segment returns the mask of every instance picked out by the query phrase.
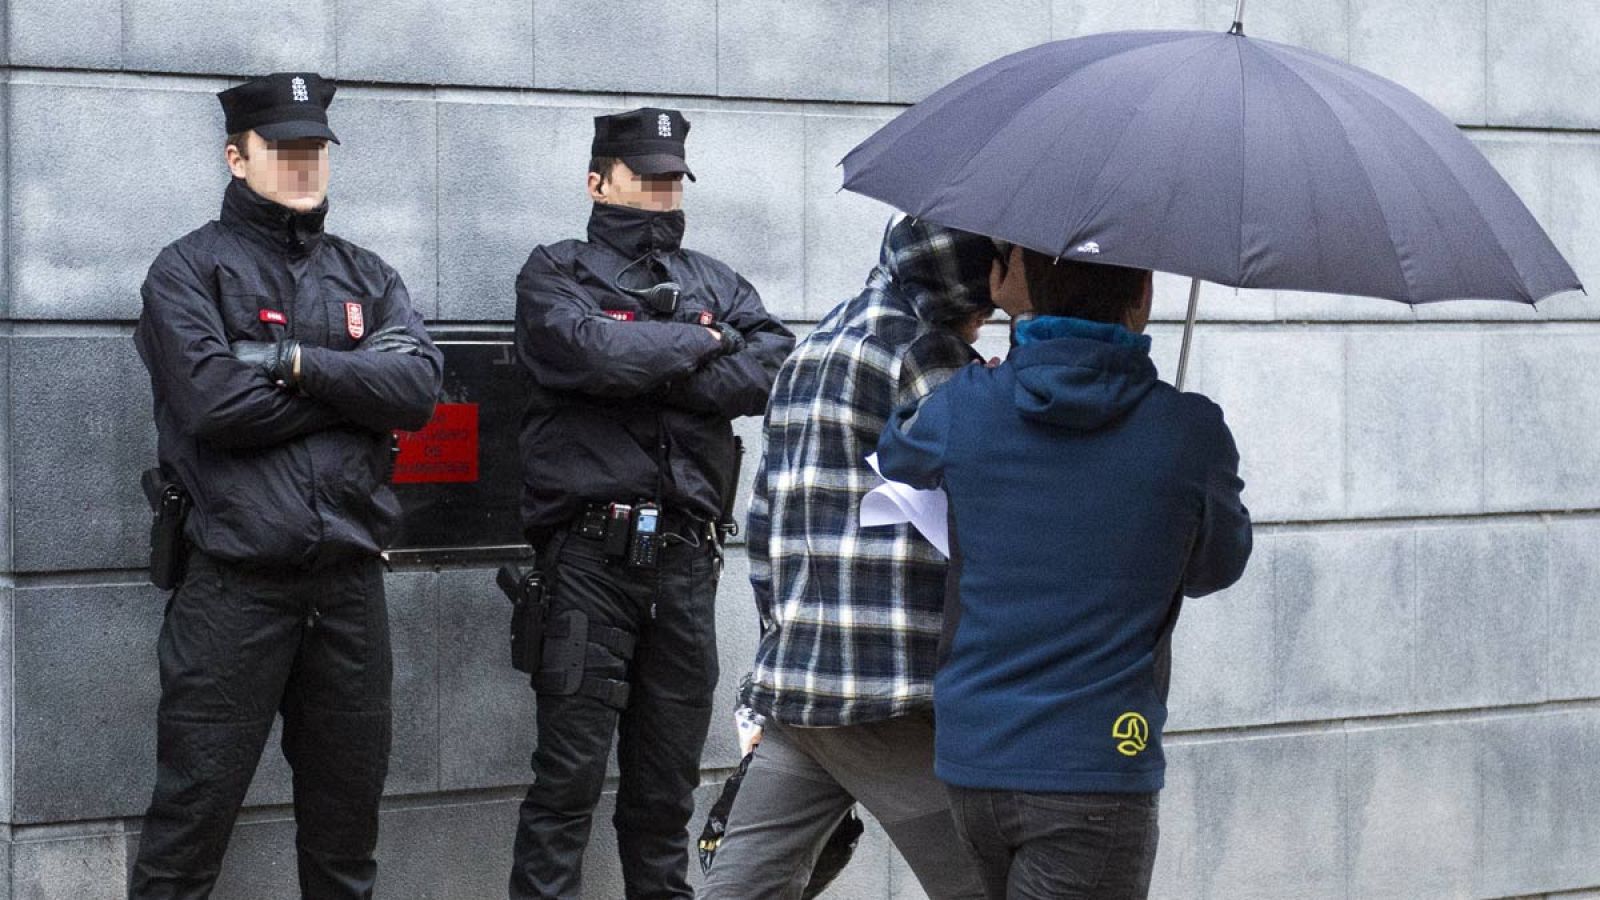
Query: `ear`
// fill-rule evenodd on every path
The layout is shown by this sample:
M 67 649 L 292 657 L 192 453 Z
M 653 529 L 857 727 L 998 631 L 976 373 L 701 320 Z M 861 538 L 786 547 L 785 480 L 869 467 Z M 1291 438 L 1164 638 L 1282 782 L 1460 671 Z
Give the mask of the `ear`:
M 604 192 L 604 181 L 602 177 L 599 173 L 589 172 L 587 178 L 587 192 L 591 200 L 598 203 L 605 203 L 609 201 Z
M 225 161 L 231 173 L 234 177 L 242 179 L 246 177 L 246 160 L 235 145 L 230 143 L 225 148 Z

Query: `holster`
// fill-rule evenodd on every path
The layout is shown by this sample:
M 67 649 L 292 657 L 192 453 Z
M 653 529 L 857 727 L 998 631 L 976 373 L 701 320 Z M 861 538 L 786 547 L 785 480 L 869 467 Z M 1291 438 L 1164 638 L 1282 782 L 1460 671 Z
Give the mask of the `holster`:
M 187 555 L 187 546 L 184 536 L 184 525 L 190 506 L 190 497 L 177 482 L 165 478 L 159 467 L 142 472 L 141 485 L 153 514 L 150 532 L 150 553 L 149 576 L 151 583 L 162 590 L 174 590 L 183 578 Z
M 537 693 L 563 696 L 580 695 L 597 700 L 617 710 L 626 708 L 631 691 L 627 681 L 591 674 L 609 667 L 611 660 L 631 661 L 637 641 L 634 635 L 620 628 L 592 623 L 582 610 L 563 610 L 551 618 L 545 636 L 544 656 L 541 668 L 531 680 Z
M 543 580 L 537 567 L 524 571 L 514 564 L 507 564 L 497 572 L 497 584 L 512 603 L 512 613 L 510 629 L 511 661 L 514 668 L 531 676 L 538 672 L 541 664 L 547 608 Z

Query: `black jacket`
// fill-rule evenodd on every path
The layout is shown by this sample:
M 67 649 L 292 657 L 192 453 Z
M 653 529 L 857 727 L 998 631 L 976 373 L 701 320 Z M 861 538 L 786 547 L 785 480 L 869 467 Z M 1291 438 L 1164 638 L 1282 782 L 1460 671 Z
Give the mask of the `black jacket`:
M 681 248 L 683 213 L 654 213 L 597 203 L 589 221 L 587 241 L 570 240 L 535 248 L 517 279 L 516 345 L 519 362 L 530 381 L 521 437 L 524 479 L 523 520 L 529 539 L 537 545 L 550 530 L 574 519 L 585 503 L 657 499 L 665 510 L 711 520 L 719 514 L 735 458 L 730 419 L 763 412 L 775 373 L 795 343 L 792 333 L 764 308 L 755 289 L 729 267 L 711 257 Z M 683 290 L 676 313 L 662 316 L 616 286 L 619 272 L 628 288 L 645 288 L 660 279 L 677 282 Z M 725 356 L 703 326 L 723 322 L 735 326 L 748 342 L 743 350 Z M 624 267 L 646 255 L 648 259 L 622 273 Z
M 397 273 L 374 254 L 322 230 L 326 208 L 300 215 L 266 200 L 235 178 L 226 189 L 221 217 L 167 246 L 152 265 L 142 289 L 143 310 L 134 337 L 151 377 L 161 465 L 194 498 L 185 533 L 194 546 L 215 557 L 240 562 L 308 567 L 355 555 L 373 555 L 386 544 L 400 511 L 389 483 L 391 429 L 418 429 L 429 420 L 441 380 L 442 362 Z M 302 370 L 299 392 L 279 387 L 258 369 L 233 357 L 231 342 L 301 340 Z M 414 353 L 365 351 L 357 338 L 399 324 L 418 342 Z

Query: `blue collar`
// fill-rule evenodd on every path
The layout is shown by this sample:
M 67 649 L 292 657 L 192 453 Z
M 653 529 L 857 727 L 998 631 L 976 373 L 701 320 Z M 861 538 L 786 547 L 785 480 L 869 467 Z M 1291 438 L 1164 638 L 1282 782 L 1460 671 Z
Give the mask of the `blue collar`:
M 1151 350 L 1151 339 L 1148 335 L 1136 334 L 1120 325 L 1096 322 L 1063 316 L 1039 316 L 1018 322 L 1016 329 L 1017 344 L 1023 346 L 1041 341 L 1071 337 L 1098 341 L 1116 346 L 1136 348 L 1147 353 Z

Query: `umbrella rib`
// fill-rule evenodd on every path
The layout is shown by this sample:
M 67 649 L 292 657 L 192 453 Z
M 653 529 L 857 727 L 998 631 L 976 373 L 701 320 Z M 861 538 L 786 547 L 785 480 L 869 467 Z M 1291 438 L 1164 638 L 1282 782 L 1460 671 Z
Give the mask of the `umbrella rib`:
M 1105 192 L 1095 205 L 1088 209 L 1078 221 L 1070 224 L 1067 230 L 1057 241 L 1063 253 L 1070 245 L 1070 238 L 1087 223 L 1097 218 L 1110 202 L 1113 194 L 1136 173 L 1130 169 L 1109 191 Z M 1205 50 L 1204 46 L 1200 46 L 1172 67 L 1168 72 L 1152 83 L 1148 92 L 1133 107 L 1136 113 L 1147 99 L 1179 73 L 1184 65 Z M 1130 115 L 1123 123 L 1111 145 L 1113 151 L 1119 146 L 1136 119 L 1136 115 Z M 1033 168 L 1037 168 L 1037 162 Z
M 1485 212 L 1474 193 L 1461 187 L 1460 192 L 1467 200 L 1494 239 L 1493 246 L 1509 269 L 1513 273 L 1523 289 L 1521 302 L 1535 302 L 1527 290 L 1528 279 L 1506 249 L 1499 233 L 1491 224 L 1492 220 Z M 1431 141 L 1420 132 L 1413 131 L 1441 169 L 1455 173 Z M 1366 91 L 1366 95 L 1376 100 L 1398 119 L 1405 120 L 1406 116 L 1390 102 L 1388 98 L 1378 92 Z M 1445 228 L 1445 223 L 1440 220 L 1433 204 L 1424 203 L 1430 218 L 1436 227 Z M 1337 76 L 1345 73 L 1333 70 Z M 1424 196 L 1419 189 L 1418 196 Z M 1285 66 L 1290 72 L 1294 69 Z
M 1354 149 L 1354 142 L 1350 140 L 1349 128 L 1317 86 L 1302 74 L 1269 53 L 1262 53 L 1264 57 L 1290 74 L 1304 85 L 1312 96 L 1324 107 L 1345 136 L 1347 144 L 1352 147 L 1352 156 L 1364 176 L 1363 185 L 1374 207 L 1382 219 L 1387 231 L 1392 228 L 1388 213 L 1379 198 L 1372 182 L 1371 174 L 1365 161 Z M 1398 249 L 1389 240 L 1388 245 L 1391 251 L 1395 270 L 1408 297 L 1412 291 L 1412 285 L 1401 262 Z M 1401 302 L 1413 302 L 1408 299 Z
M 1235 268 L 1233 282 L 1236 288 L 1242 284 L 1245 276 L 1244 239 L 1245 217 L 1244 213 L 1247 180 L 1246 132 L 1248 93 L 1243 62 L 1242 42 L 1248 40 L 1241 33 L 1234 42 L 1235 55 L 1239 70 L 1239 121 L 1238 125 L 1239 145 L 1238 161 L 1239 159 L 1238 229 L 1235 235 Z M 1241 14 L 1244 0 L 1240 0 Z

